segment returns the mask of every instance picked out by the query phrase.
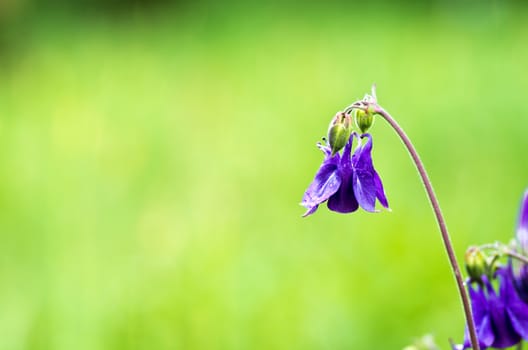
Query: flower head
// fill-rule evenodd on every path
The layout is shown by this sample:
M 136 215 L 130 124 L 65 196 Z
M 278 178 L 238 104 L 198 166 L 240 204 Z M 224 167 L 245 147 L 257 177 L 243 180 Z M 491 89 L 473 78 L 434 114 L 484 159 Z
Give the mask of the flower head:
M 359 135 L 355 132 L 351 133 L 342 153 L 332 153 L 332 149 L 327 145 L 317 144 L 324 154 L 324 159 L 313 181 L 305 192 L 301 203 L 307 210 L 303 216 L 307 216 L 314 213 L 320 204 L 327 201 L 327 205 L 330 210 L 342 213 L 355 212 L 360 205 L 365 211 L 375 212 L 375 204 L 378 199 L 383 207 L 388 208 L 388 204 L 381 180 L 374 168 L 371 155 L 372 147 L 372 136 L 368 134 Z M 358 145 L 352 155 L 352 145 L 355 137 L 358 141 Z M 365 143 L 361 142 L 365 138 L 367 139 Z
M 515 291 L 512 281 L 512 273 L 511 266 L 498 268 L 495 276 L 499 281 L 499 293 L 497 294 L 492 284 L 487 276 L 482 276 L 479 283 L 468 283 L 468 287 L 477 334 L 481 348 L 485 349 L 489 347 L 498 348 L 507 348 L 519 343 L 523 339 L 528 340 L 528 306 L 521 301 Z M 456 347 L 456 349 L 466 349 L 471 347 L 468 331 L 466 330 L 464 344 Z
M 524 195 L 521 205 L 518 222 L 516 236 L 519 247 L 519 252 L 524 255 L 528 255 L 528 189 Z M 528 303 L 528 264 L 516 260 L 512 262 L 513 268 L 514 285 L 521 299 Z

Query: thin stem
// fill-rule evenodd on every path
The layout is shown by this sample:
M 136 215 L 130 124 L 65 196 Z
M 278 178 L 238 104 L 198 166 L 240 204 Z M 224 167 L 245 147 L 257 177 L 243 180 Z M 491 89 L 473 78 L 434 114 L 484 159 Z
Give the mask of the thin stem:
M 513 251 L 508 249 L 506 249 L 502 251 L 502 252 L 507 255 L 518 260 L 528 264 L 528 257 L 524 256 Z
M 523 346 L 523 341 L 521 340 L 516 347 L 516 350 L 522 350 Z
M 432 206 L 441 234 L 445 249 L 448 256 L 449 262 L 457 284 L 459 294 L 461 298 L 473 350 L 480 350 L 470 303 L 465 289 L 463 280 L 446 225 L 437 199 L 430 180 L 422 162 L 416 150 L 407 135 L 395 120 L 383 108 L 374 103 L 374 112 L 380 114 L 391 126 L 396 132 L 405 145 L 412 158 L 421 178 Z
M 501 242 L 497 242 L 493 243 L 489 243 L 478 246 L 479 249 L 493 249 L 497 250 L 500 249 L 501 244 L 499 243 Z
M 479 248 L 484 249 L 493 249 L 504 255 L 514 258 L 518 260 L 527 264 L 528 264 L 528 257 L 518 253 L 504 245 L 498 242 L 497 242 L 493 244 L 485 244 L 480 246 Z

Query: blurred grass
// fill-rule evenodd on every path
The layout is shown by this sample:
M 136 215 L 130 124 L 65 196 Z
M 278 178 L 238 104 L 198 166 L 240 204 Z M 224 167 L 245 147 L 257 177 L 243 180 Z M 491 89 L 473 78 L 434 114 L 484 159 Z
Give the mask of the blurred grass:
M 495 8 L 475 13 L 438 13 L 427 15 L 382 12 L 381 19 L 373 20 L 374 12 L 352 19 L 348 12 L 311 9 L 293 14 L 271 10 L 167 13 L 150 18 L 137 17 L 117 22 L 47 17 L 37 20 L 7 66 L 0 67 L 0 258 L 0 349 L 330 349 L 401 348 L 414 337 L 432 331 L 443 346 L 447 337 L 462 338 L 463 320 L 438 233 L 418 178 L 397 138 L 380 119 L 374 127 L 376 167 L 383 178 L 393 212 L 373 215 L 362 212 L 344 216 L 321 209 L 309 219 L 300 219 L 303 210 L 297 204 L 322 159 L 314 144 L 323 135 L 332 114 L 369 91 L 371 83 L 377 82 L 379 102 L 392 112 L 413 139 L 427 165 L 450 226 L 459 257 L 469 244 L 511 239 L 519 196 L 527 185 L 526 138 L 528 108 L 525 103 L 528 80 L 525 68 L 528 58 L 526 12 Z

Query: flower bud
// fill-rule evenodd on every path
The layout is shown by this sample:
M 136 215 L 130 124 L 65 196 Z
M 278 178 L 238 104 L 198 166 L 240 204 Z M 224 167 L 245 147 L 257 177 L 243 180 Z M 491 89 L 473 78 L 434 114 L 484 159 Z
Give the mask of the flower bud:
M 354 109 L 354 117 L 355 123 L 357 127 L 361 132 L 361 133 L 365 133 L 372 125 L 374 121 L 374 115 L 372 112 L 359 109 Z
M 328 132 L 328 140 L 333 155 L 341 150 L 347 143 L 351 133 L 351 120 L 350 116 L 342 112 L 338 112 L 335 116 L 330 124 Z
M 481 276 L 488 274 L 489 270 L 487 264 L 486 257 L 482 251 L 477 247 L 472 246 L 468 248 L 465 254 L 465 264 L 466 270 L 469 276 L 472 281 L 481 281 Z

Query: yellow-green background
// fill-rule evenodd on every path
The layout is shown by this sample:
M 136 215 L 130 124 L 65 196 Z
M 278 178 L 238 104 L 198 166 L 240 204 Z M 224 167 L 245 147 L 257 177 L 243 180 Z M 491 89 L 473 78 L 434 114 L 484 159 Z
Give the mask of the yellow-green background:
M 378 101 L 396 117 L 414 141 L 430 173 L 460 258 L 468 245 L 512 238 L 519 199 L 528 183 L 528 11 L 519 4 L 508 2 L 427 2 L 418 7 L 408 0 L 405 4 L 340 3 L 191 2 L 130 6 L 124 1 L 108 7 L 83 1 L 83 6 L 44 6 L 42 2 L 6 0 L 1 8 L 0 65 L 0 349 L 96 350 L 101 349 L 400 349 L 417 336 L 431 332 L 445 349 L 448 336 L 461 341 L 464 323 L 454 283 L 423 188 L 403 147 L 385 122 L 377 119 L 373 128 L 375 165 L 383 180 L 392 212 L 337 215 L 322 206 L 314 216 L 302 219 L 303 208 L 297 204 L 323 158 L 314 143 L 324 136 L 330 117 L 378 84 Z

